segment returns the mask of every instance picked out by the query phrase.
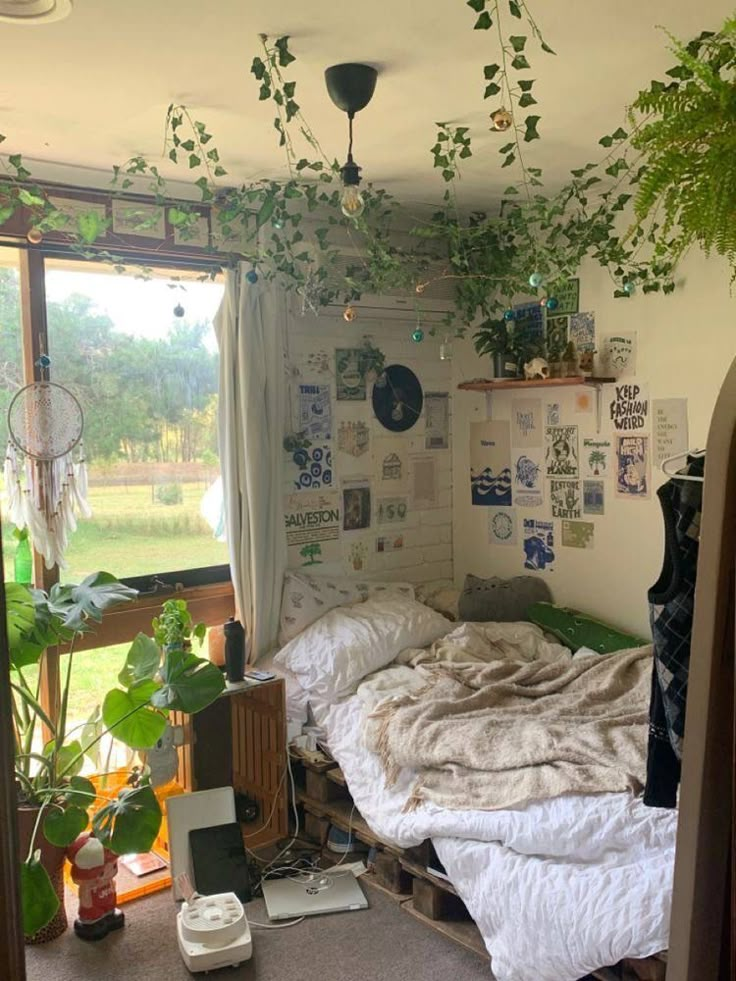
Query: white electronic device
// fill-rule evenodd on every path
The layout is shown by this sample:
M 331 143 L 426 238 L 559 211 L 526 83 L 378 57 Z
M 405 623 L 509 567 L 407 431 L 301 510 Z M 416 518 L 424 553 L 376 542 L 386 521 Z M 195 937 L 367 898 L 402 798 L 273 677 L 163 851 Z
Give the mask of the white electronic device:
M 241 963 L 251 958 L 253 946 L 250 928 L 241 903 L 235 893 L 230 892 L 207 896 L 194 895 L 184 902 L 177 916 L 177 935 L 180 950 L 185 963 L 190 972 L 195 973 L 214 970 L 226 966 L 236 967 Z

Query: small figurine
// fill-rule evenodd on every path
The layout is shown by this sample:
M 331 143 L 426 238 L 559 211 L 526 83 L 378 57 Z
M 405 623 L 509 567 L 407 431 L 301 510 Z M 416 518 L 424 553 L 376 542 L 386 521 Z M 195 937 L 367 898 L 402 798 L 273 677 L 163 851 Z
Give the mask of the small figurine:
M 524 375 L 527 380 L 545 380 L 549 377 L 550 371 L 548 362 L 544 358 L 537 357 L 524 364 Z
M 179 761 L 177 747 L 184 744 L 184 731 L 182 726 L 173 726 L 168 722 L 162 735 L 155 745 L 145 752 L 144 757 L 145 763 L 149 767 L 151 784 L 155 788 L 164 786 L 174 780 L 177 775 Z
M 114 881 L 118 868 L 117 855 L 108 849 L 92 834 L 87 832 L 80 835 L 67 849 L 67 856 L 71 864 L 72 879 L 78 886 L 79 903 L 78 916 L 74 923 L 74 931 L 81 939 L 93 941 L 102 939 L 110 932 L 124 926 L 125 916 L 116 906 L 117 897 Z
M 595 351 L 585 351 L 579 353 L 579 360 L 580 372 L 585 376 L 589 376 L 593 374 L 594 370 L 594 359 Z

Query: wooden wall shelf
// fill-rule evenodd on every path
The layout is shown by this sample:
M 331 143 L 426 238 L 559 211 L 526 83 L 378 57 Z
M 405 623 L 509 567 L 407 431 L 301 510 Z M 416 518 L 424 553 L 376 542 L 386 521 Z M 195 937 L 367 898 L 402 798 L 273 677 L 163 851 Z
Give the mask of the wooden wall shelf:
M 552 387 L 589 386 L 595 387 L 615 382 L 616 378 L 602 377 L 589 377 L 577 376 L 568 378 L 552 378 L 545 380 L 508 379 L 481 379 L 465 382 L 458 385 L 458 390 L 479 392 L 500 391 L 514 389 L 522 389 Z

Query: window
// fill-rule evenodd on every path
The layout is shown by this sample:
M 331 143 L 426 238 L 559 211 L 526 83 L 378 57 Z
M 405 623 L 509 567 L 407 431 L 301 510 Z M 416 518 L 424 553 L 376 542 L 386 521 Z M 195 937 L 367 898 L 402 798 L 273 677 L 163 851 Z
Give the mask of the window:
M 17 250 L 3 247 L 0 251 L 0 436 L 3 454 L 8 440 L 7 412 L 13 396 L 23 383 L 23 369 L 19 258 Z M 6 509 L 2 510 L 3 557 L 6 579 L 14 579 L 14 564 L 17 542 L 13 536 L 14 526 L 8 519 Z M 4 495 L 6 489 L 0 474 L 0 484 Z
M 228 561 L 221 525 L 222 511 L 217 444 L 218 351 L 212 322 L 222 297 L 222 282 L 198 281 L 198 273 L 154 269 L 146 278 L 91 262 L 47 258 L 45 264 L 48 346 L 51 379 L 69 388 L 79 400 L 85 413 L 84 452 L 87 461 L 92 518 L 80 521 L 66 554 L 67 567 L 60 572 L 63 581 L 76 581 L 101 568 L 123 579 L 218 566 Z

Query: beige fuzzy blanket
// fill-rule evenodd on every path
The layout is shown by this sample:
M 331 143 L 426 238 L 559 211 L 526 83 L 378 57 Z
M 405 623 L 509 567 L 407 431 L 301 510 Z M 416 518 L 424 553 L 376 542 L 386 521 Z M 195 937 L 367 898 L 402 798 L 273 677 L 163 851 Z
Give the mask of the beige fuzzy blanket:
M 407 810 L 426 800 L 450 809 L 502 809 L 561 795 L 641 790 L 645 778 L 648 713 L 651 669 L 651 647 L 642 647 L 609 655 L 549 663 L 506 660 L 478 663 L 444 661 L 419 667 L 429 683 L 425 689 L 382 702 L 371 715 L 364 734 L 369 747 L 380 756 L 391 784 L 404 766 L 419 773 Z

